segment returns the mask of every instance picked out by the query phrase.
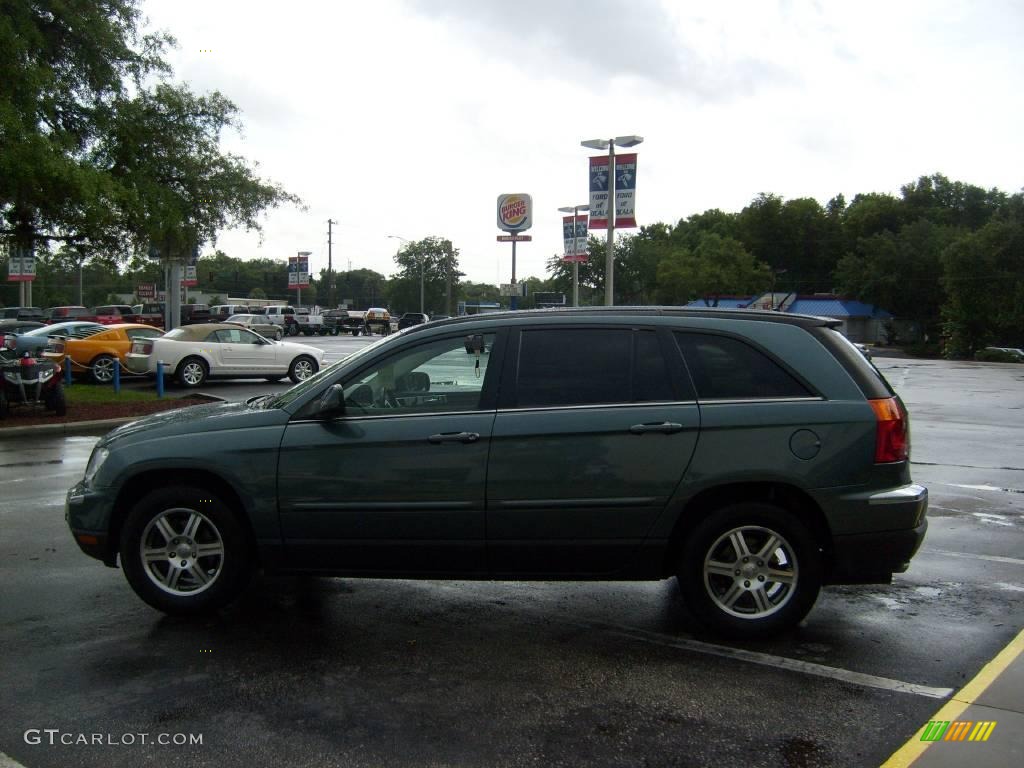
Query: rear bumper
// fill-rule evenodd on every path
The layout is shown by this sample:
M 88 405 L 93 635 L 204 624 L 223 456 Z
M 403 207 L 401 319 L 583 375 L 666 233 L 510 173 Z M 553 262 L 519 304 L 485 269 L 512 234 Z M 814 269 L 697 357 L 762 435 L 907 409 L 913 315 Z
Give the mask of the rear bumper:
M 926 516 L 928 497 L 927 489 L 918 485 L 909 485 L 871 495 L 865 500 L 873 512 L 883 508 L 893 520 L 907 521 L 914 527 L 896 530 L 868 532 L 833 536 L 831 566 L 826 575 L 826 584 L 890 583 L 892 574 L 906 571 L 912 558 L 922 543 L 928 527 Z

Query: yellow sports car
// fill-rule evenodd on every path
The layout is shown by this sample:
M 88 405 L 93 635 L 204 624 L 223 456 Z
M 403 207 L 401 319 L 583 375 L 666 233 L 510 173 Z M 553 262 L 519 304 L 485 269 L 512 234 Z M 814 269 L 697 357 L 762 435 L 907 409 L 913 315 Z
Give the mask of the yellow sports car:
M 106 384 L 113 380 L 115 366 L 124 364 L 126 355 L 130 349 L 133 341 L 162 336 L 164 331 L 147 325 L 132 323 L 121 323 L 102 327 L 99 331 L 83 337 L 68 337 L 64 344 L 64 358 L 69 359 L 73 375 L 88 375 L 95 383 Z

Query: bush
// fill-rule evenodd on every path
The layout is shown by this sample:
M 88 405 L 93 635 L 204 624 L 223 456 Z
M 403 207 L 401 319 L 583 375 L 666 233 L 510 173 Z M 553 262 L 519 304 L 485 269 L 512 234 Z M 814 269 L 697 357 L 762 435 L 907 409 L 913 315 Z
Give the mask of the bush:
M 982 362 L 1017 363 L 1024 363 L 1024 360 L 1015 354 L 994 349 L 981 349 L 974 353 L 974 360 Z

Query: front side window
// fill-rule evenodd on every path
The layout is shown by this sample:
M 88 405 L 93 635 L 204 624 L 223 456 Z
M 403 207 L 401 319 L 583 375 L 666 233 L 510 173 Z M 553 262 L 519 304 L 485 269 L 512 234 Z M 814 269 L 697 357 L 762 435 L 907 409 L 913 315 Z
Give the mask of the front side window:
M 758 399 L 814 396 L 808 388 L 776 362 L 762 352 L 748 344 L 732 337 L 698 333 L 676 332 L 676 339 L 690 372 L 700 399 Z
M 358 375 L 344 385 L 346 414 L 350 416 L 371 416 L 469 411 L 478 409 L 487 376 L 495 335 L 485 333 L 482 345 L 467 343 L 467 337 L 461 336 L 432 342 L 399 352 Z

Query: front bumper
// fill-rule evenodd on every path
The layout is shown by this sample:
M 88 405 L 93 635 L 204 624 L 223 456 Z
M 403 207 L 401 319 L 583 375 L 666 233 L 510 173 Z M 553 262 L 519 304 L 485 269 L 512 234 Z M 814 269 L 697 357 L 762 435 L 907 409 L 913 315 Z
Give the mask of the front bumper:
M 65 506 L 65 519 L 77 544 L 84 553 L 112 567 L 116 564 L 116 548 L 111 546 L 109 532 L 113 500 L 103 493 L 86 488 L 82 482 L 68 490 Z
M 833 536 L 831 565 L 826 574 L 826 584 L 869 584 L 890 583 L 892 574 L 906 571 L 912 558 L 922 543 L 928 527 L 926 516 L 928 500 L 927 488 L 919 485 L 909 485 L 872 494 L 865 499 L 872 514 L 883 510 L 889 519 L 906 523 L 913 527 Z

